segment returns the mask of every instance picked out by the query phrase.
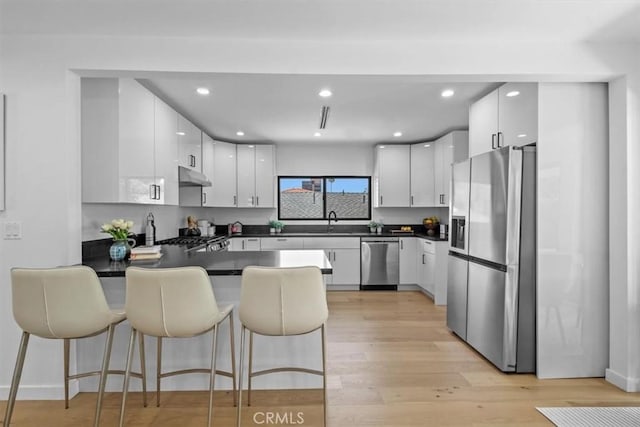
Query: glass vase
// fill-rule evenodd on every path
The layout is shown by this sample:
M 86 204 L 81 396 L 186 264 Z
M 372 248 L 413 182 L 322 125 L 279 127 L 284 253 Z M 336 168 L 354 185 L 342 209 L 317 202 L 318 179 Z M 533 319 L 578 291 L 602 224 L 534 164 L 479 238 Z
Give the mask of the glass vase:
M 119 239 L 114 241 L 110 247 L 109 252 L 110 258 L 114 261 L 118 261 L 127 260 L 130 258 L 133 239 Z

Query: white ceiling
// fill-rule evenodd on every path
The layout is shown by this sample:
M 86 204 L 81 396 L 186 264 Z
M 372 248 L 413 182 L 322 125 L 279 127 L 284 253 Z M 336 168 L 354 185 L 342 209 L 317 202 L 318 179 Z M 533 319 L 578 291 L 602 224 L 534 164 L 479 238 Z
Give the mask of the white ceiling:
M 0 0 L 0 34 L 36 34 L 128 37 L 193 37 L 222 40 L 265 40 L 349 42 L 403 41 L 439 43 L 526 42 L 580 43 L 585 42 L 640 42 L 640 0 L 180 0 Z M 158 74 L 144 83 L 213 137 L 231 141 L 310 143 L 320 140 L 333 143 L 370 143 L 394 141 L 410 142 L 432 139 L 450 130 L 467 127 L 469 102 L 495 87 L 496 83 L 435 82 L 414 76 L 380 76 L 220 74 L 185 74 L 170 76 Z M 321 105 L 329 105 L 331 110 L 326 129 L 320 139 L 312 136 L 319 126 Z M 332 88 L 334 96 L 325 100 L 318 97 L 316 92 L 325 87 Z M 440 98 L 440 91 L 446 87 L 456 89 L 456 95 L 449 99 Z M 208 98 L 195 95 L 195 87 L 206 86 L 212 91 Z M 396 131 L 403 131 L 401 139 L 390 136 Z M 235 136 L 238 129 L 246 132 L 243 138 Z

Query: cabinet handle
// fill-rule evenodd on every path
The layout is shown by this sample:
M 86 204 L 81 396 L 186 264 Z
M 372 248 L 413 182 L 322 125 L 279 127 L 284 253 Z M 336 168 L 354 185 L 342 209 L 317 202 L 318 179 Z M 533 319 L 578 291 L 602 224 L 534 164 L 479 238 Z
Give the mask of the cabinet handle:
M 153 184 L 149 185 L 149 196 L 151 200 L 155 200 L 155 194 L 156 194 L 155 190 L 155 186 L 156 185 Z
M 256 196 L 256 204 L 254 205 L 259 206 L 259 196 Z
M 244 251 L 245 247 L 245 242 L 246 241 L 242 240 L 242 248 Z M 424 255 L 423 256 L 424 258 Z
M 400 240 L 400 250 L 403 250 L 403 240 Z
M 380 204 L 382 207 L 383 203 L 383 197 L 381 194 L 380 199 Z
M 255 197 L 253 196 L 251 196 L 251 206 L 255 206 L 254 201 Z
M 492 149 L 495 149 L 496 148 L 495 144 L 495 140 L 496 134 L 492 134 L 491 138 L 492 144 Z
M 157 191 L 156 200 L 160 200 L 161 196 L 161 186 L 159 185 L 157 185 L 155 186 Z
M 425 254 L 422 254 L 422 263 L 424 266 L 425 262 Z
M 202 200 L 203 198 L 202 203 L 204 205 L 206 205 L 206 193 L 202 193 Z
M 410 204 L 413 205 L 414 203 L 414 198 L 413 194 L 410 198 Z
M 285 238 L 278 238 L 277 241 L 282 242 L 284 242 L 288 240 Z
M 237 197 L 235 194 L 233 197 L 233 204 L 234 206 L 237 205 Z
M 503 148 L 501 147 L 505 146 L 500 144 L 501 137 L 502 135 L 502 139 L 504 142 L 504 136 L 502 132 L 498 132 L 497 135 L 497 147 L 499 148 Z

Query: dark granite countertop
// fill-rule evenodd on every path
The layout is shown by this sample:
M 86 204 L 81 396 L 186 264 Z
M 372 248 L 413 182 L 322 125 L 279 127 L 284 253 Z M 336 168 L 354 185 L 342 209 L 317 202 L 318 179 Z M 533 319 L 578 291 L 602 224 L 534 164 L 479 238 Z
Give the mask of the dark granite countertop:
M 315 265 L 319 267 L 323 274 L 332 274 L 332 267 L 323 250 L 283 250 L 252 252 L 245 251 L 233 252 L 224 251 L 216 252 L 185 252 L 183 248 L 177 246 L 163 245 L 161 250 L 163 255 L 160 259 L 149 261 L 122 261 L 116 262 L 111 260 L 106 252 L 101 256 L 83 258 L 82 264 L 93 268 L 100 277 L 123 277 L 128 266 L 134 266 L 158 268 L 165 268 L 189 266 L 199 266 L 205 268 L 210 276 L 223 275 L 241 275 L 243 268 L 250 265 L 273 267 L 289 267 Z
M 234 234 L 229 237 L 246 238 L 259 238 L 274 237 L 278 238 L 309 237 L 325 237 L 329 238 L 346 237 L 352 237 L 356 238 L 365 237 L 417 237 L 434 241 L 447 241 L 447 239 L 442 239 L 438 236 L 429 236 L 424 232 L 404 233 L 394 233 L 390 231 L 386 231 L 380 234 L 365 232 L 344 232 L 338 231 L 329 233 L 325 232 L 283 232 L 280 233 L 254 232 Z

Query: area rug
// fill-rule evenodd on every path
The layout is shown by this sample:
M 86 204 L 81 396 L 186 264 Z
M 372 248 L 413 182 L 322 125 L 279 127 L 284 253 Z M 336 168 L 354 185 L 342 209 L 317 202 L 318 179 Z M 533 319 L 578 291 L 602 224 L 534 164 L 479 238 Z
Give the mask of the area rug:
M 558 427 L 636 427 L 640 426 L 640 407 L 541 407 L 536 409 L 540 412 Z

